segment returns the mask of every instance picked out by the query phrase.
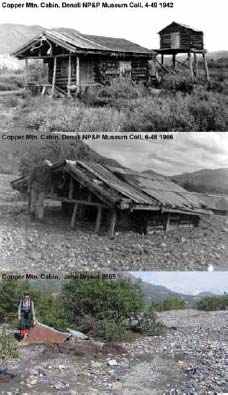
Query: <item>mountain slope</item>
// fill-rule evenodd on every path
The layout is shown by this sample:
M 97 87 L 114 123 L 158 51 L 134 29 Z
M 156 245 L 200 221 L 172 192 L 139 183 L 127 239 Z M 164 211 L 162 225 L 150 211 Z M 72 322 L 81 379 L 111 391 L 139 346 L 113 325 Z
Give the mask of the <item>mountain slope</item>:
M 27 25 L 13 24 L 0 24 L 0 54 L 8 54 L 15 50 L 17 48 L 21 46 L 27 41 L 31 39 L 42 32 L 44 28 L 38 25 L 26 26 Z

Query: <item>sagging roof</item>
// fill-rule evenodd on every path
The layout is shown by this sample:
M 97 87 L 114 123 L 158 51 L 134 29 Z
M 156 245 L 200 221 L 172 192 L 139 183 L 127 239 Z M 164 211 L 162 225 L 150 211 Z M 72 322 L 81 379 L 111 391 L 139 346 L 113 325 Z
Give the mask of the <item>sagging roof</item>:
M 186 190 L 177 184 L 171 181 L 167 178 L 161 175 L 155 174 L 150 174 L 134 171 L 128 169 L 116 168 L 109 168 L 116 174 L 122 175 L 123 179 L 130 184 L 138 188 L 146 194 L 160 203 L 163 207 L 178 208 L 182 209 L 199 210 L 207 208 L 205 202 L 201 200 L 190 192 Z
M 129 207 L 133 209 L 136 205 L 153 210 L 173 211 L 174 210 L 200 214 L 206 212 L 208 208 L 206 203 L 190 192 L 161 175 L 141 173 L 130 169 L 117 167 L 103 166 L 95 162 L 71 161 L 66 160 L 53 164 L 53 172 L 62 168 L 78 181 L 83 180 L 97 192 L 104 200 L 108 204 L 120 204 L 120 208 L 125 207 L 124 203 L 128 203 Z
M 193 192 L 193 194 L 203 201 L 209 208 L 209 209 L 217 211 L 227 211 L 228 213 L 228 196 L 211 195 Z
M 197 29 L 195 29 L 187 25 L 175 22 L 174 20 L 172 23 L 168 25 L 164 28 L 158 32 L 158 34 L 162 33 L 164 31 L 168 28 L 174 25 L 180 26 L 181 27 L 192 31 L 198 33 L 203 33 L 203 32 Z
M 12 55 L 18 57 L 23 56 L 24 52 L 40 43 L 50 41 L 72 53 L 78 52 L 79 50 L 105 52 L 114 52 L 134 54 L 151 55 L 152 52 L 148 49 L 141 46 L 137 44 L 122 38 L 105 37 L 101 36 L 89 35 L 83 34 L 73 29 L 58 28 L 54 30 L 47 30 L 43 31 L 40 35 L 35 37 L 13 52 Z
M 65 159 L 52 164 L 51 171 L 54 173 L 59 171 L 67 173 L 80 184 L 91 191 L 106 207 L 112 207 L 116 206 L 120 209 L 128 209 L 133 210 L 138 209 L 165 212 L 175 212 L 195 215 L 206 214 L 210 214 L 210 208 L 204 200 L 192 193 L 188 191 L 164 176 L 154 173 L 150 174 L 143 172 L 138 172 L 134 170 L 126 168 L 106 166 L 100 164 L 96 162 L 86 161 L 73 161 Z M 12 187 L 19 190 L 23 189 L 27 181 L 27 176 L 16 180 L 11 183 Z

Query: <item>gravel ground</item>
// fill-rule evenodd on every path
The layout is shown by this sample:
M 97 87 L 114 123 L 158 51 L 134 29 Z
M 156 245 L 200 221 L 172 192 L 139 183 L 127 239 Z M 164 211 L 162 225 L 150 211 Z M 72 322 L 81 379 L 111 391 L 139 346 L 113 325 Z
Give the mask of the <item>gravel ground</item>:
M 12 190 L 9 181 L 15 177 L 7 175 L 0 175 L 0 214 L 1 218 L 0 231 L 0 251 L 1 257 L 0 270 L 13 271 L 16 266 L 18 270 L 29 271 L 36 269 L 49 271 L 79 270 L 83 271 L 94 270 L 123 271 L 132 270 L 206 270 L 209 264 L 213 265 L 216 270 L 226 270 L 228 266 L 228 221 L 227 217 L 214 216 L 210 218 L 203 219 L 200 228 L 186 229 L 151 234 L 144 236 L 131 232 L 119 232 L 113 241 L 107 235 L 97 236 L 88 224 L 76 223 L 76 230 L 71 230 L 69 224 L 69 218 L 64 217 L 59 207 L 51 205 L 47 208 L 44 223 L 32 222 L 27 212 L 27 206 L 17 191 Z
M 194 310 L 186 311 L 175 311 L 160 313 L 159 318 L 169 328 L 164 336 L 156 337 L 140 337 L 130 343 L 121 344 L 128 351 L 127 355 L 108 355 L 85 357 L 67 355 L 50 352 L 45 345 L 35 345 L 20 348 L 20 358 L 8 362 L 8 368 L 19 375 L 7 384 L 1 384 L 1 394 L 37 394 L 41 393 L 50 394 L 70 394 L 74 395 L 113 394 L 125 395 L 132 394 L 144 394 L 167 395 L 176 394 L 197 395 L 228 393 L 228 340 L 227 336 L 228 322 L 228 311 L 212 312 L 201 312 Z

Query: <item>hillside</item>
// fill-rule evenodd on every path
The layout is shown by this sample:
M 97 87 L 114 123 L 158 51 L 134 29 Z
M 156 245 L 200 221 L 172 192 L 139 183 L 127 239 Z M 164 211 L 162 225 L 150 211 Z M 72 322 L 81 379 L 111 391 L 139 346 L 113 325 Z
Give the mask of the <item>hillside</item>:
M 24 44 L 27 41 L 31 39 L 35 36 L 40 33 L 44 30 L 44 28 L 38 25 L 34 25 L 30 26 L 17 24 L 0 24 L 0 54 L 8 54 L 15 50 L 17 48 Z
M 187 301 L 191 301 L 207 296 L 212 296 L 216 295 L 212 292 L 206 291 L 201 292 L 196 295 L 191 295 L 183 294 L 176 292 L 175 292 L 164 286 L 152 284 L 141 280 L 141 279 L 135 277 L 135 276 L 128 272 L 122 272 L 117 275 L 121 278 L 130 279 L 133 283 L 139 282 L 143 292 L 145 299 L 147 303 L 152 302 L 161 301 L 167 299 L 178 299 Z
M 179 175 L 171 176 L 170 178 L 177 183 L 182 186 L 189 190 L 199 192 L 207 192 L 224 193 L 228 193 L 228 168 L 221 168 L 217 169 L 204 169 L 196 172 L 190 173 L 184 173 Z
M 218 51 L 208 52 L 209 53 L 207 55 L 209 59 L 217 60 L 223 58 L 228 58 L 228 51 L 226 50 L 222 51 Z

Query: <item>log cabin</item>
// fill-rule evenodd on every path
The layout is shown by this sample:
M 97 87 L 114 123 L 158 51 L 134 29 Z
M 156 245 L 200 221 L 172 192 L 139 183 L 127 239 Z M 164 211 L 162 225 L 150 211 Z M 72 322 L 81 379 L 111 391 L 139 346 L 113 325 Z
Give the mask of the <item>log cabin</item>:
M 178 50 L 182 50 L 186 51 L 195 49 L 196 50 L 203 50 L 204 48 L 203 32 L 199 30 L 194 29 L 189 26 L 182 24 L 177 23 L 173 22 L 158 32 L 160 38 L 160 49 L 165 50 L 171 50 L 169 49 Z
M 107 84 L 113 79 L 121 77 L 128 78 L 138 83 L 146 83 L 148 79 L 149 68 L 148 61 L 152 59 L 155 55 L 152 51 L 137 44 L 121 38 L 116 38 L 82 34 L 75 30 L 61 28 L 53 30 L 46 30 L 41 34 L 23 45 L 12 54 L 19 59 L 25 59 L 25 86 L 29 84 L 28 77 L 28 59 L 41 59 L 48 64 L 48 83 L 53 96 L 56 90 L 65 93 L 70 96 L 72 92 L 79 90 L 80 88 L 98 84 Z
M 156 174 L 149 174 L 122 167 L 113 167 L 89 161 L 73 161 L 65 159 L 52 164 L 51 168 L 52 178 L 52 188 L 46 199 L 53 201 L 60 202 L 64 213 L 70 215 L 70 225 L 72 229 L 76 227 L 76 222 L 85 219 L 94 224 L 95 233 L 99 233 L 103 227 L 103 234 L 107 233 L 113 238 L 116 230 L 130 230 L 145 234 L 151 229 L 170 231 L 178 227 L 197 227 L 201 216 L 211 214 L 205 202 L 164 176 Z M 26 189 L 26 178 L 20 178 L 11 183 L 13 188 L 19 190 Z
M 168 70 L 164 66 L 164 57 L 168 55 L 169 57 L 172 56 L 172 62 L 173 70 L 175 70 L 178 65 L 180 66 L 187 67 L 189 70 L 191 79 L 193 80 L 199 76 L 198 55 L 202 55 L 204 65 L 206 80 L 209 81 L 209 74 L 206 56 L 206 50 L 204 47 L 204 34 L 202 31 L 198 30 L 186 25 L 175 22 L 173 22 L 158 32 L 160 38 L 160 48 L 155 52 L 161 55 L 161 66 L 164 70 Z M 187 59 L 183 62 L 178 61 L 176 57 L 179 54 L 187 54 Z

